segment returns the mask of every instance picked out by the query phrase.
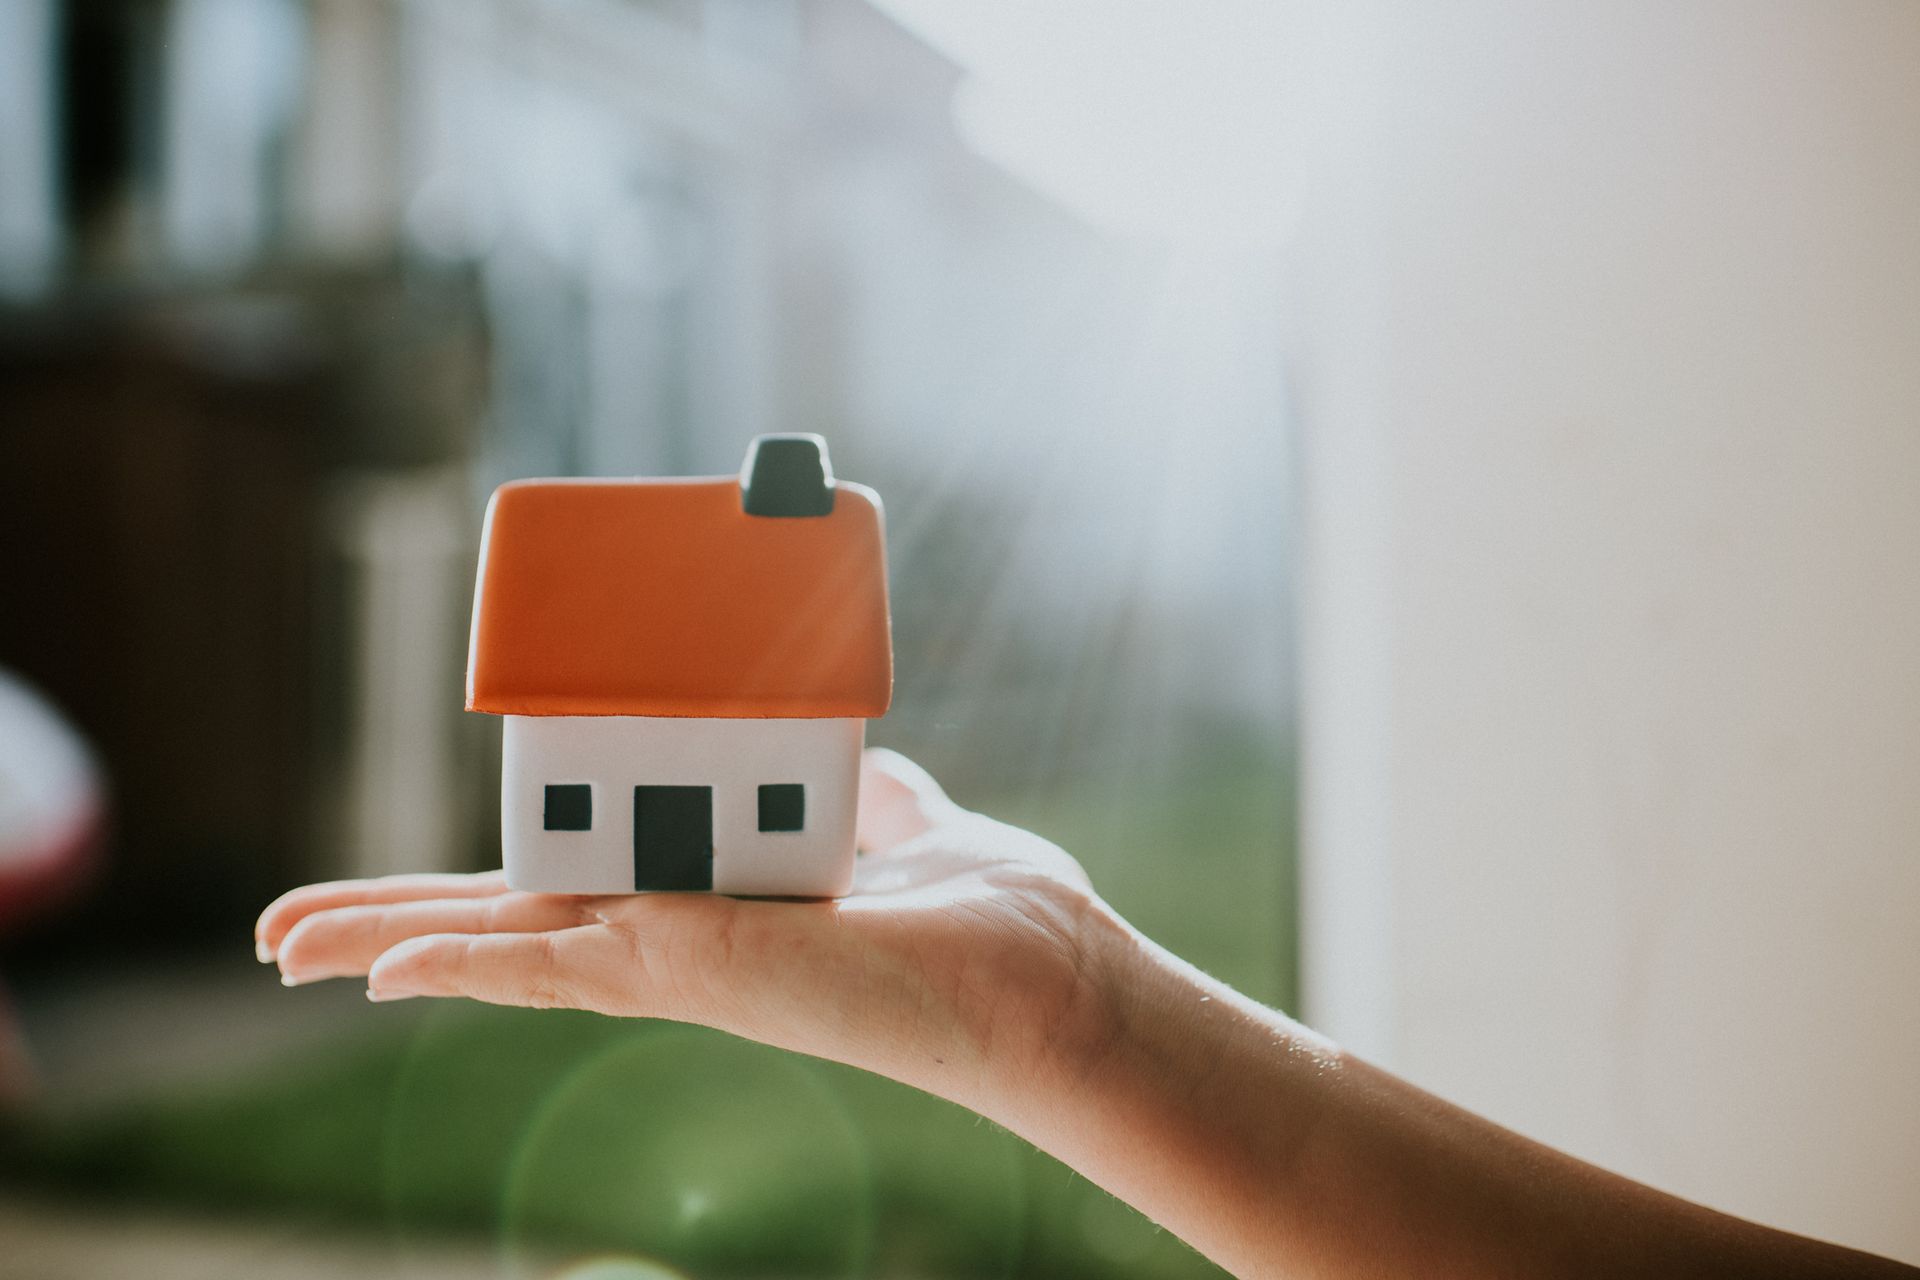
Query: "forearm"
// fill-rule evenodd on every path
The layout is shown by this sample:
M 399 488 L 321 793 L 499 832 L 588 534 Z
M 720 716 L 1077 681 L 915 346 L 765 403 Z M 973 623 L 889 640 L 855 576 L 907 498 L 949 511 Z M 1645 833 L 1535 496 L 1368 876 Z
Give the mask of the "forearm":
M 1532 1275 L 1915 1275 L 1910 1268 L 1741 1222 L 1652 1190 L 1526 1140 L 1351 1057 L 1297 1023 L 1240 995 L 1129 931 L 1115 931 L 1093 958 L 1106 1007 L 1067 1027 L 1048 1070 L 1029 1073 L 986 1109 L 999 1120 L 1130 1203 L 1238 1275 Z

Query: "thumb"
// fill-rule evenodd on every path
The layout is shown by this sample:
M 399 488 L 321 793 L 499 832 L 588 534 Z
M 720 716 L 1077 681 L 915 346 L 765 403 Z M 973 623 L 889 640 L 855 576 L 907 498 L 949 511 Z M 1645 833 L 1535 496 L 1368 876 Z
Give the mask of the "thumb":
M 899 753 L 883 748 L 868 749 L 863 755 L 856 825 L 857 845 L 866 852 L 880 852 L 911 840 L 936 826 L 951 822 L 966 812 L 953 802 L 927 771 Z

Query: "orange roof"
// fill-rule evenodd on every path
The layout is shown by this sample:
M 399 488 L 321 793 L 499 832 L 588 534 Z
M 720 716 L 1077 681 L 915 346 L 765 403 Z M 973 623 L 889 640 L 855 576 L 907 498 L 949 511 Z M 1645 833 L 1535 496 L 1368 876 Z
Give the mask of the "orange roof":
M 881 716 L 891 703 L 892 666 L 882 516 L 878 495 L 859 485 L 835 483 L 830 513 L 797 517 L 748 515 L 736 477 L 687 479 L 518 481 L 499 487 L 488 508 L 477 581 L 468 671 L 467 709 L 498 714 L 812 718 Z

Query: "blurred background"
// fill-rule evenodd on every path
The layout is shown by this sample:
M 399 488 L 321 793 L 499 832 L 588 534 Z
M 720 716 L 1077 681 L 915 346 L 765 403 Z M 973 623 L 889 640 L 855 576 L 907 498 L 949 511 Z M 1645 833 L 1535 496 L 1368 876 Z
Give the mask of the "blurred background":
M 870 735 L 925 762 L 963 802 L 1033 826 L 1080 854 L 1113 900 L 1159 938 L 1269 1001 L 1296 997 L 1290 533 L 1295 513 L 1272 228 L 1246 225 L 1244 166 L 1216 156 L 1197 170 L 1168 115 L 1259 117 L 1271 89 L 1225 28 L 1152 9 L 1108 25 L 1091 11 L 1045 13 L 845 0 L 0 0 L 0 664 L 12 873 L 0 881 L 0 960 L 16 1027 L 6 1077 L 20 1099 L 0 1157 L 0 1275 L 557 1274 L 589 1264 L 700 1275 L 1195 1275 L 1211 1271 L 1174 1239 L 1003 1133 L 885 1081 L 687 1030 L 474 1009 L 368 1010 L 355 983 L 286 992 L 249 955 L 250 921 L 274 894 L 311 879 L 498 865 L 498 721 L 460 711 L 480 511 L 496 483 L 522 476 L 730 473 L 756 432 L 821 431 L 840 475 L 876 486 L 887 503 L 899 680 L 893 712 Z M 1082 57 L 1060 59 L 1055 42 L 1098 27 Z
M 0 968 L 12 1010 L 14 1117 L 0 1146 L 0 1275 L 1187 1276 L 1214 1272 L 1140 1217 L 989 1125 L 879 1080 L 685 1029 L 460 1007 L 367 1009 L 354 983 L 283 992 L 245 953 L 258 904 L 305 878 L 495 861 L 496 725 L 457 711 L 478 510 L 508 476 L 731 471 L 753 432 L 815 429 L 888 506 L 900 687 L 874 738 L 922 758 L 964 802 L 1034 826 L 1080 855 L 1110 898 L 1159 940 L 1425 1086 L 1578 1155 L 1735 1213 L 1920 1262 L 1920 145 L 1920 9 L 1902 0 L 1625 0 L 1602 7 L 1495 0 L 1108 0 L 0 0 L 0 759 Z

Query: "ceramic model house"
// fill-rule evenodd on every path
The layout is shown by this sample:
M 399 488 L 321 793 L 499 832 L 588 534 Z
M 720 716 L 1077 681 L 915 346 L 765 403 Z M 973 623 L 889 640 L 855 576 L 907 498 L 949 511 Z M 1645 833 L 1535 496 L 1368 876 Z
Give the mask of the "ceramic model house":
M 502 842 L 507 881 L 517 889 L 569 893 L 704 890 L 741 895 L 837 897 L 851 888 L 859 760 L 867 719 L 883 715 L 891 702 L 892 667 L 882 512 L 873 490 L 832 479 L 824 442 L 818 436 L 762 436 L 752 442 L 740 477 L 516 481 L 499 487 L 489 505 L 482 541 L 469 656 L 467 708 L 504 716 Z

